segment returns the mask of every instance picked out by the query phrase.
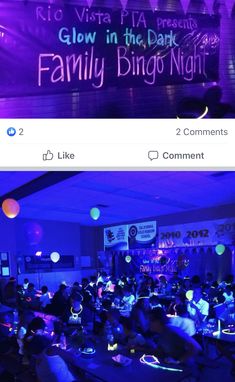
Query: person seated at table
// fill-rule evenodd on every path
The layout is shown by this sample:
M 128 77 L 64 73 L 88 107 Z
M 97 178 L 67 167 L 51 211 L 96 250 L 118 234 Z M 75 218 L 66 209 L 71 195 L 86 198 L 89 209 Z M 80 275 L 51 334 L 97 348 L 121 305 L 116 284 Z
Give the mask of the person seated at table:
M 118 280 L 118 285 L 120 285 L 123 289 L 124 287 L 124 286 L 128 284 L 127 279 L 127 278 L 123 273 L 120 278 Z
M 159 286 L 158 293 L 161 294 L 165 295 L 167 291 L 168 287 L 168 284 L 165 276 L 164 275 L 160 275 L 162 276 L 159 276 Z
M 127 346 L 129 349 L 142 350 L 145 345 L 146 347 L 146 341 L 144 337 L 139 333 L 136 332 L 133 320 L 129 317 L 121 317 L 120 320 L 121 325 L 122 323 L 123 331 L 124 333 Z
M 95 301 L 96 293 L 97 293 L 96 280 L 96 276 L 92 275 L 94 276 L 90 276 L 90 281 L 87 287 L 87 291 L 88 289 L 89 291 L 90 292 L 92 296 L 92 300 Z
M 180 286 L 179 293 L 183 293 L 187 292 L 187 291 L 192 289 L 191 280 L 189 276 L 185 276 L 183 280 L 183 284 Z
M 83 297 L 82 302 L 83 311 L 82 312 L 82 324 L 85 326 L 89 325 L 87 326 L 91 327 L 92 322 L 93 324 L 94 316 L 94 307 L 92 299 L 92 295 L 89 291 L 85 291 L 82 297 Z
M 35 289 L 35 285 L 33 283 L 29 283 L 27 290 L 26 289 L 24 297 L 25 301 L 25 307 L 28 309 L 35 309 L 33 310 L 39 309 L 40 304 L 38 299 L 36 295 L 37 293 Z
M 66 357 L 68 357 L 64 351 L 57 347 L 52 345 L 51 341 L 45 342 L 42 338 L 38 338 L 38 347 L 39 351 L 37 354 L 37 358 L 35 368 L 37 378 L 38 382 L 73 382 L 77 379 L 70 370 L 65 360 Z
M 205 284 L 209 286 L 210 287 L 211 287 L 214 281 L 214 278 L 212 273 L 211 272 L 207 272 L 206 275 L 205 280 Z
M 156 294 L 152 294 L 154 295 L 150 296 L 149 301 L 151 309 L 154 309 L 156 307 L 162 307 L 161 303 L 160 305 L 160 300 L 158 296 Z
M 98 306 L 96 309 L 94 324 L 94 326 L 93 330 L 95 334 L 99 334 L 103 332 L 104 326 L 107 320 L 107 312 L 112 309 L 112 303 L 111 299 L 107 298 L 102 301 L 101 306 Z
M 176 314 L 176 306 L 181 305 L 185 305 L 185 302 L 186 298 L 184 293 L 180 293 L 176 294 L 176 295 L 174 299 L 170 304 L 167 310 L 167 314 L 174 315 Z
M 92 297 L 92 295 L 89 289 L 89 280 L 86 278 L 82 278 L 81 287 L 80 295 L 81 294 L 83 298 L 83 302 L 86 298 L 87 295 L 88 297 L 89 293 Z
M 16 303 L 18 308 L 23 308 L 25 304 L 25 296 L 24 298 L 25 290 L 24 291 L 23 286 L 18 284 L 16 287 L 17 298 L 16 299 L 17 302 Z
M 131 287 L 127 286 L 123 288 L 123 297 L 121 301 L 121 306 L 123 306 L 123 309 L 130 311 L 131 311 L 132 307 L 135 302 L 135 297 L 132 293 Z
M 13 347 L 12 334 L 12 320 L 9 313 L 1 313 L 0 316 L 0 356 L 3 354 L 7 354 L 11 352 Z
M 224 292 L 223 293 L 224 299 L 225 297 L 225 302 L 228 306 L 230 305 L 234 305 L 234 296 L 232 291 L 232 287 L 229 285 L 227 285 Z
M 192 318 L 195 322 L 196 327 L 200 327 L 201 323 L 205 321 L 208 315 L 209 311 L 209 303 L 205 300 L 203 300 L 202 295 L 201 289 L 196 287 L 193 291 L 193 296 L 192 300 L 188 303 L 188 307 L 187 308 L 190 318 Z
M 66 290 L 67 286 L 65 284 L 61 284 L 59 287 L 58 291 L 55 293 L 51 301 L 50 309 L 50 313 L 54 315 L 61 316 L 63 315 L 66 309 L 67 305 L 67 295 Z
M 218 285 L 217 281 L 214 281 L 210 287 L 209 291 L 208 292 L 208 301 L 212 303 L 216 302 L 217 304 L 217 300 L 216 298 L 218 291 Z
M 137 295 L 141 295 L 145 294 L 149 296 L 150 294 L 154 292 L 154 288 L 155 286 L 153 281 L 151 277 L 144 275 L 142 280 L 141 278 L 138 286 L 137 287 Z
M 82 315 L 83 309 L 82 302 L 83 300 L 82 295 L 77 294 L 70 299 L 70 305 L 68 305 L 65 311 L 63 316 L 63 320 L 69 327 L 74 328 L 80 328 L 82 324 Z
M 153 278 L 149 276 L 149 277 L 146 278 L 145 285 L 145 289 L 147 289 L 149 293 L 150 296 L 153 292 L 154 293 L 155 284 Z
M 158 335 L 158 340 L 155 349 L 153 349 L 157 356 L 164 360 L 166 362 L 176 364 L 182 363 L 190 366 L 194 363 L 195 357 L 201 350 L 200 346 L 195 340 L 182 330 L 178 327 L 173 326 L 169 324 L 166 314 L 162 308 L 154 308 L 150 313 L 150 326 L 151 332 Z
M 98 299 L 99 299 L 101 300 L 103 296 L 103 293 L 105 289 L 105 284 L 104 284 L 101 282 L 100 281 L 97 285 L 97 295 Z
M 121 302 L 123 297 L 123 289 L 120 285 L 116 285 L 115 288 L 113 298 L 113 302 L 116 307 L 120 307 L 121 306 Z
M 25 354 L 24 347 L 24 338 L 27 332 L 27 329 L 29 325 L 32 321 L 34 317 L 34 313 L 31 311 L 25 310 L 21 312 L 20 311 L 19 322 L 19 327 L 17 331 L 17 341 L 19 349 L 18 352 L 22 358 L 22 364 L 28 364 L 28 360 Z
M 3 290 L 3 299 L 6 305 L 8 305 L 14 307 L 16 306 L 17 298 L 16 284 L 16 280 L 15 277 L 10 277 L 9 281 L 8 282 L 5 286 Z
M 114 293 L 116 282 L 114 277 L 112 275 L 107 282 L 106 284 L 105 291 L 109 293 Z
M 194 336 L 196 333 L 195 322 L 191 319 L 190 319 L 188 314 L 186 305 L 185 305 L 180 304 L 175 306 L 176 315 L 169 318 L 169 323 L 172 325 L 180 328 L 186 333 L 190 336 Z
M 104 271 L 100 273 L 98 273 L 97 281 L 96 284 L 98 288 L 98 284 L 101 282 L 103 285 L 106 285 L 107 279 L 107 273 Z
M 45 334 L 45 330 L 46 324 L 44 320 L 40 317 L 34 317 L 30 323 L 28 324 L 27 331 L 23 339 L 24 347 L 24 352 L 25 356 L 30 357 L 33 355 L 38 354 L 40 351 L 40 345 L 38 348 L 38 337 L 42 337 L 44 338 L 44 342 L 47 342 L 47 337 Z
M 26 291 L 28 287 L 29 283 L 29 279 L 28 278 L 24 278 L 23 287 L 24 290 Z
M 137 301 L 135 305 L 133 307 L 130 316 L 133 321 L 135 325 L 135 330 L 143 335 L 147 335 L 149 328 L 150 323 L 149 320 L 149 313 L 150 309 L 149 296 L 143 295 L 144 296 L 139 296 Z
M 180 278 L 177 271 L 175 271 L 174 270 L 173 275 L 168 281 L 168 283 L 171 288 L 171 292 L 173 295 L 178 291 L 179 287 L 180 286 L 182 282 L 182 278 Z
M 118 309 L 112 309 L 107 312 L 107 320 L 104 327 L 104 332 L 108 331 L 107 330 L 106 327 L 110 325 L 111 325 L 111 330 L 114 337 L 114 341 L 117 342 L 123 342 L 124 333 L 122 324 L 120 322 L 120 313 Z
M 73 285 L 70 292 L 70 297 L 73 296 L 78 293 L 80 294 L 81 292 L 82 287 L 81 286 L 79 283 L 80 282 L 75 281 L 73 284 Z
M 46 306 L 50 304 L 51 303 L 48 290 L 47 286 L 42 286 L 41 291 L 42 293 L 40 297 L 39 298 L 40 303 L 40 307 L 43 311 L 46 307 Z

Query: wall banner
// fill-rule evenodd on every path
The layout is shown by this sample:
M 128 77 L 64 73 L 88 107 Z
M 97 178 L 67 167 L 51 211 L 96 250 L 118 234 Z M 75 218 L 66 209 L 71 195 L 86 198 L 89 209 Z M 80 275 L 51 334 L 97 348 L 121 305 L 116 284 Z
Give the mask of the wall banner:
M 157 234 L 157 225 L 156 221 L 150 221 L 148 222 L 138 223 L 134 224 L 130 224 L 128 227 L 128 239 L 129 249 L 151 248 L 155 248 L 156 246 Z
M 128 226 L 126 225 L 119 225 L 121 226 L 116 226 L 108 227 L 104 229 L 104 250 L 127 250 L 128 248 Z
M 192 246 L 205 246 L 216 245 L 220 243 L 226 245 L 235 245 L 235 218 L 230 218 L 226 219 L 221 219 L 213 221 L 206 221 L 180 225 L 174 226 L 159 226 L 159 248 L 183 247 Z
M 188 14 L 147 10 L 113 10 L 109 8 L 83 7 L 70 4 L 48 4 L 44 2 L 17 2 L 1 1 L 0 6 L 0 97 L 19 95 L 66 92 L 75 92 L 100 90 L 109 87 L 151 87 L 159 85 L 200 83 L 218 80 L 219 67 L 220 23 L 219 17 L 200 14 Z

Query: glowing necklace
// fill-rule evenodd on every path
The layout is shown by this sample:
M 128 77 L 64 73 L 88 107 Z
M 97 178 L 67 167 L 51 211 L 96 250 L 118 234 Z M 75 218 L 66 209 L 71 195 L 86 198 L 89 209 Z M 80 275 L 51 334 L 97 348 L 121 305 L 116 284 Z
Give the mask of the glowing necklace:
M 81 304 L 81 308 L 79 312 L 74 312 L 73 307 L 70 308 L 70 313 L 71 311 L 72 316 L 74 319 L 78 318 L 78 317 L 81 313 L 83 310 L 83 308 Z
M 140 362 L 149 366 L 150 366 L 154 368 L 159 368 L 165 370 L 172 371 L 181 372 L 184 370 L 173 368 L 172 368 L 161 366 L 159 361 L 158 358 L 153 355 L 145 355 L 145 354 L 140 358 Z M 151 362 L 150 360 L 148 361 L 147 359 L 151 359 Z

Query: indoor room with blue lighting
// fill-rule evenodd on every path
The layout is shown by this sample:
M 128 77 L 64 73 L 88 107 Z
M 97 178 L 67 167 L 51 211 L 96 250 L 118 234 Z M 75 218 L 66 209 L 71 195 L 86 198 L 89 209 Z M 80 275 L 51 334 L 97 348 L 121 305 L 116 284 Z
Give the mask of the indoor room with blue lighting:
M 34 381 L 36 374 L 38 382 L 59 381 L 127 381 L 131 376 L 138 382 L 146 378 L 150 381 L 219 381 L 222 377 L 231 382 L 234 378 L 235 310 L 234 301 L 235 285 L 234 281 L 235 221 L 235 171 L 1 171 L 0 176 L 0 369 L 1 381 Z

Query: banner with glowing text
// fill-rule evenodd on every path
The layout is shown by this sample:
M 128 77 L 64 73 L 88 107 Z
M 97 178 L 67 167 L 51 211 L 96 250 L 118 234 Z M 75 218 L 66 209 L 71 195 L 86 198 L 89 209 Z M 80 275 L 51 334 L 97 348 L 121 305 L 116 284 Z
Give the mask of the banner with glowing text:
M 199 14 L 178 14 L 167 12 L 132 10 L 112 10 L 107 8 L 83 7 L 70 4 L 59 5 L 33 2 L 8 2 L 2 1 L 0 5 L 0 96 L 4 96 L 60 92 L 96 90 L 112 87 L 151 87 L 159 85 L 203 82 L 214 81 L 218 80 L 219 64 L 219 47 L 220 39 L 219 35 L 220 21 L 219 17 Z
M 159 248 L 163 248 L 195 246 L 201 246 L 216 245 L 220 243 L 226 245 L 235 245 L 235 218 L 229 218 L 227 219 L 222 219 L 211 221 L 205 221 L 186 224 L 179 225 L 175 226 L 159 226 Z
M 129 225 L 128 228 L 128 239 L 129 249 L 151 248 L 155 248 L 156 246 L 157 234 L 157 226 L 156 221 L 147 221 L 149 222 L 138 223 Z

